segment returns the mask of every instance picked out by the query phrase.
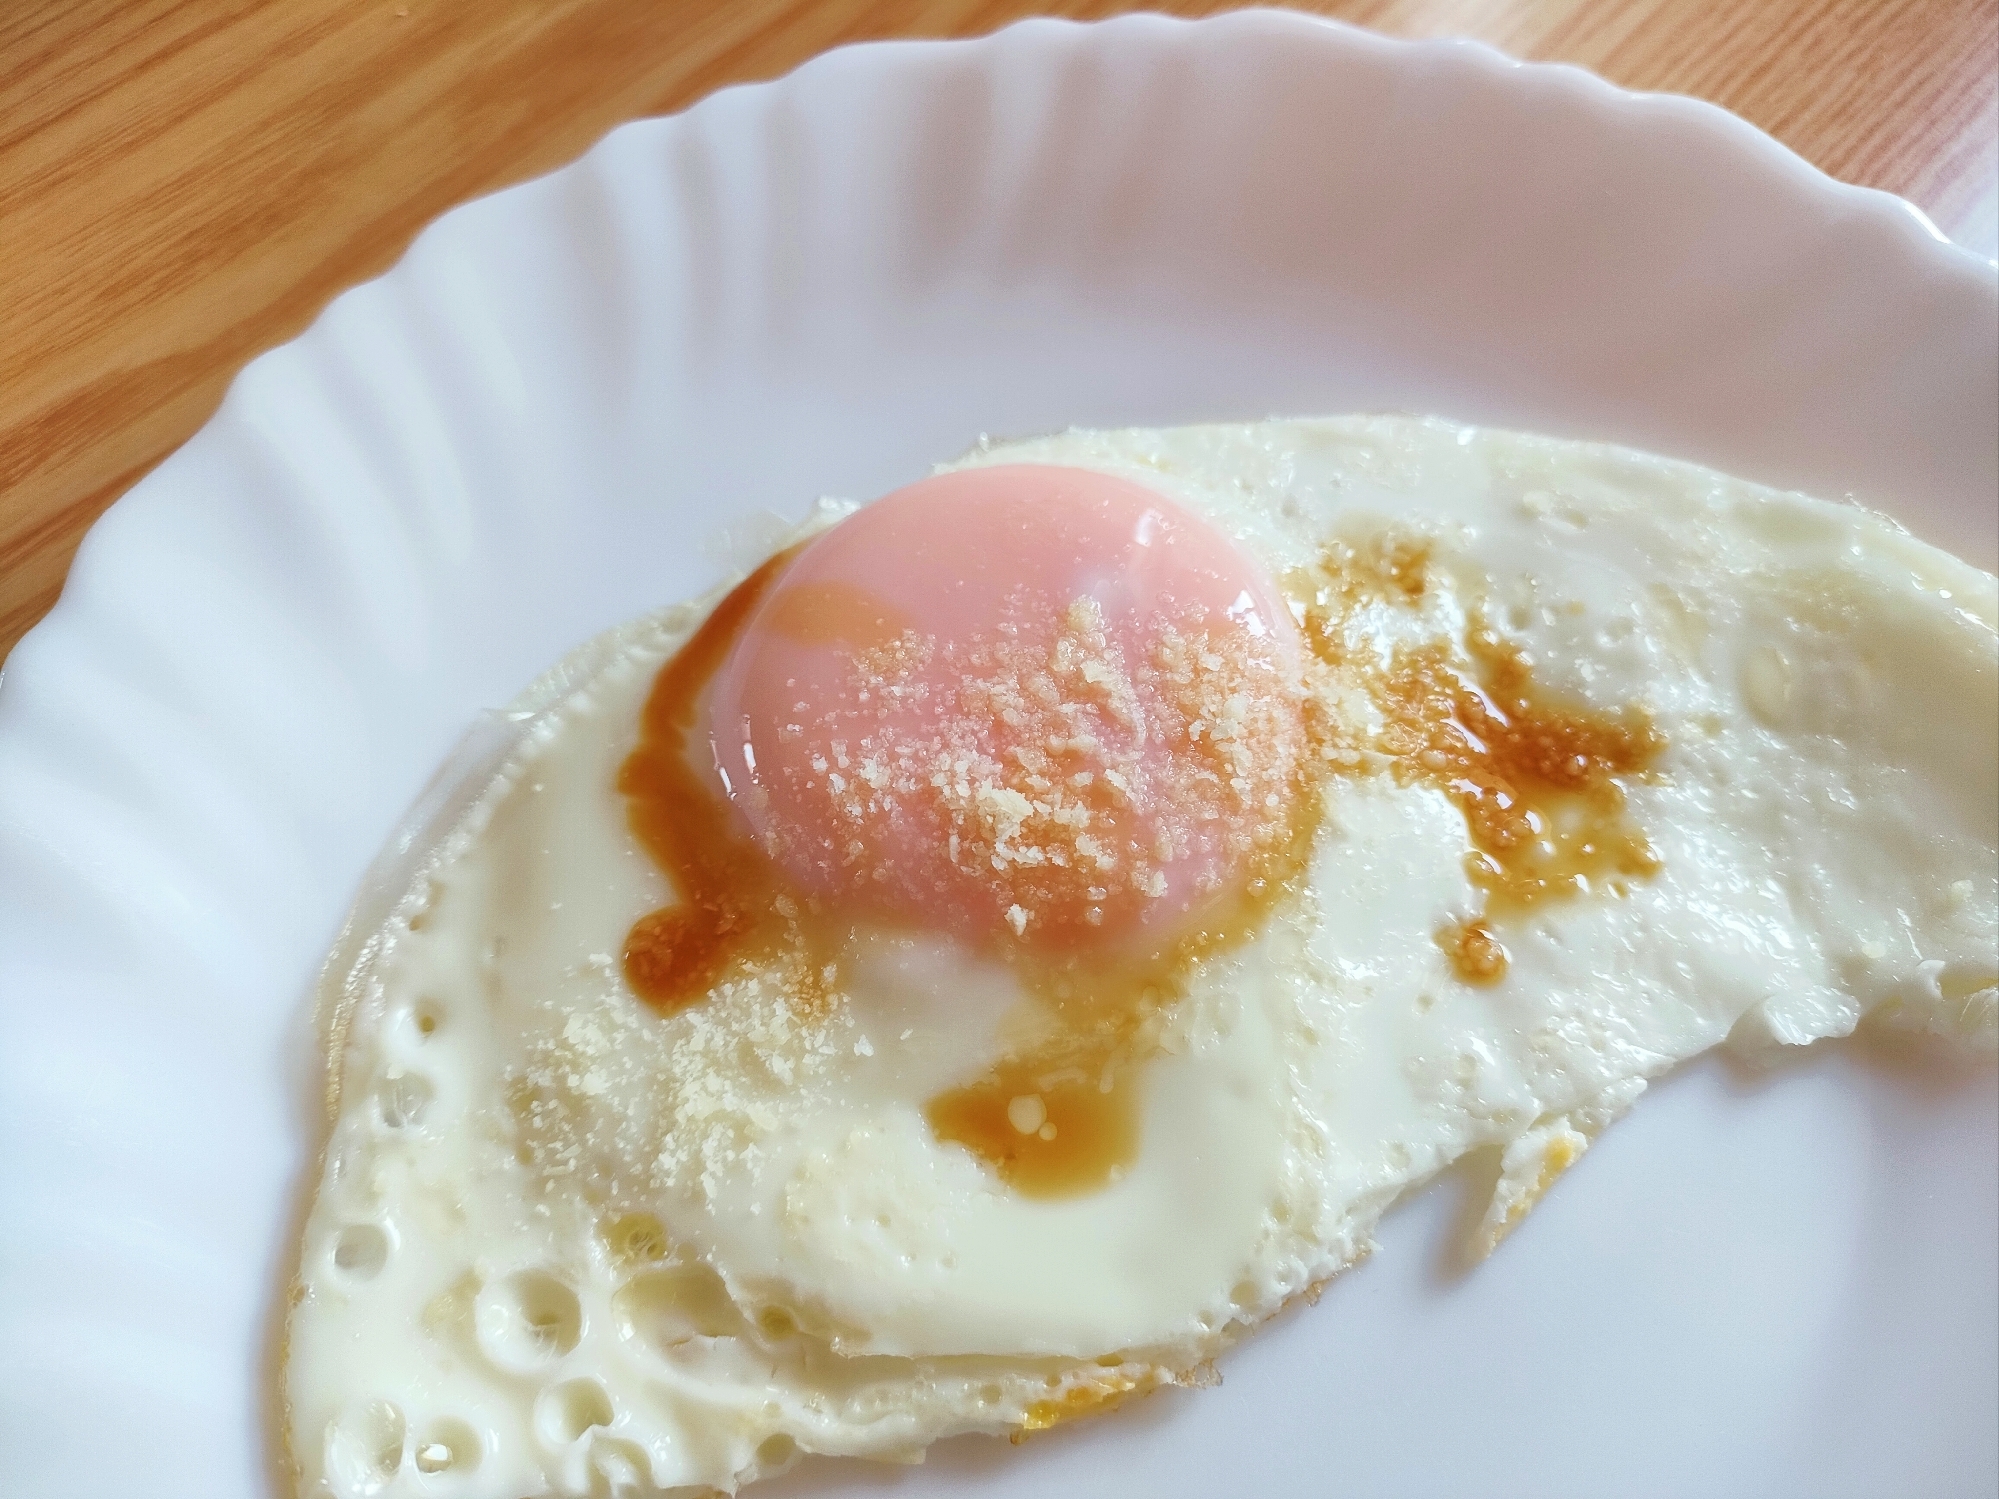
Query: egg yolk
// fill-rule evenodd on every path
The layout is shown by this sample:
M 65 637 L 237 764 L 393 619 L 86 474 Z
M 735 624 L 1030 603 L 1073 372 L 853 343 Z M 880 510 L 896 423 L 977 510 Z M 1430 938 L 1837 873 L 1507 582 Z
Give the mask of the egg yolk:
M 1146 487 L 1114 476 L 1062 467 L 1021 465 L 957 471 L 917 482 L 859 511 L 803 548 L 748 617 L 709 689 L 704 728 L 715 781 L 757 843 L 808 896 L 961 935 L 1056 951 L 1166 931 L 1249 878 L 1260 857 L 1286 840 L 1304 740 L 1299 630 L 1268 579 L 1226 536 Z

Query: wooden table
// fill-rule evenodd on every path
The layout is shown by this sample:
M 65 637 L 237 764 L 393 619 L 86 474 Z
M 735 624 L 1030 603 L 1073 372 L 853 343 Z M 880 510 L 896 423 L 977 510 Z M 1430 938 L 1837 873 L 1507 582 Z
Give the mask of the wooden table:
M 246 360 L 299 332 L 337 291 L 387 268 L 421 226 L 454 203 L 563 163 L 621 120 L 679 109 L 726 83 L 772 77 L 829 46 L 876 37 L 977 35 L 1035 10 L 1087 19 L 1137 7 L 1113 1 L 1033 5 L 1007 0 L 144 0 L 11 0 L 0 8 L 0 653 L 50 607 L 81 533 L 108 504 L 201 425 Z M 1687 92 L 1731 107 L 1837 177 L 1907 195 L 1956 240 L 1988 256 L 1999 242 L 1999 0 L 1340 0 L 1306 7 L 1401 36 L 1474 35 L 1522 57 L 1579 62 L 1630 88 Z M 1191 15 L 1227 7 L 1167 0 L 1157 8 Z

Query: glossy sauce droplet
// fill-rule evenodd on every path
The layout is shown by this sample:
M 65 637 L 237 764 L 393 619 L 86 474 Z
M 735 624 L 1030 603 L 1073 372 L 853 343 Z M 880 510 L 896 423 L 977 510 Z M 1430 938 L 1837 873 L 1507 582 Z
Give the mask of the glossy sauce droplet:
M 1493 984 L 1504 978 L 1511 956 L 1484 919 L 1472 919 L 1457 923 L 1439 935 L 1439 944 L 1449 957 L 1458 976 L 1467 983 L 1481 985 Z

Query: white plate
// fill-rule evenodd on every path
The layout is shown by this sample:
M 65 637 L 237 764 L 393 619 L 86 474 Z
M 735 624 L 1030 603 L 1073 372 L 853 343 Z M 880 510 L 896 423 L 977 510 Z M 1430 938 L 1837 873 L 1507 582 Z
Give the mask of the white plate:
M 1833 496 L 1851 493 L 1990 567 L 1999 487 L 1999 300 L 1992 268 L 1948 246 L 1904 203 L 1832 183 L 1730 115 L 1458 44 L 1398 44 L 1276 12 L 1203 22 L 1026 23 L 980 43 L 863 46 L 612 135 L 575 166 L 446 215 L 390 274 L 341 297 L 306 335 L 249 366 L 212 422 L 92 530 L 58 609 L 15 650 L 0 697 L 0 1480 L 9 1494 L 240 1498 L 270 1493 L 266 1357 L 316 1118 L 305 992 L 364 864 L 462 729 L 585 636 L 718 578 L 717 533 L 736 516 L 886 490 L 988 433 L 1394 407 L 1625 442 Z M 1999 1473 L 1999 1123 L 1991 1072 L 1954 1077 L 1822 1054 L 1763 1081 L 1699 1066 L 1647 1096 L 1488 1266 L 1461 1280 L 1439 1271 L 1450 1186 L 1392 1216 L 1379 1258 L 1224 1361 L 1225 1383 L 1028 1443 L 951 1442 L 914 1472 L 810 1464 L 771 1495 L 1989 1494 Z

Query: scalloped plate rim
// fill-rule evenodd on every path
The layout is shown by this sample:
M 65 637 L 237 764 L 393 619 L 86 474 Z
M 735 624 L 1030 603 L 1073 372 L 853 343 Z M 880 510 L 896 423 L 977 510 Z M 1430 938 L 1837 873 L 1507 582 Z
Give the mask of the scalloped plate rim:
M 712 118 L 749 100 L 764 101 L 833 70 L 875 67 L 892 53 L 924 68 L 943 55 L 973 56 L 1002 44 L 1029 47 L 1047 39 L 1066 45 L 1086 32 L 1107 37 L 1157 28 L 1185 39 L 1200 32 L 1224 44 L 1233 37 L 1303 39 L 1332 49 L 1357 48 L 1400 68 L 1439 64 L 1559 94 L 1561 106 L 1669 121 L 1674 127 L 1700 131 L 1708 145 L 1733 155 L 1736 167 L 1778 182 L 1818 208 L 1823 222 L 1856 221 L 1891 240 L 1922 274 L 1940 276 L 1987 300 L 1999 295 L 1998 266 L 1949 243 L 1917 208 L 1894 195 L 1837 181 L 1727 110 L 1688 96 L 1629 92 L 1573 65 L 1520 62 L 1481 42 L 1458 39 L 1406 40 L 1382 36 L 1327 19 L 1288 11 L 1252 10 L 1197 20 L 1138 14 L 1092 24 L 1034 17 L 987 37 L 948 41 L 866 42 L 834 49 L 769 82 L 736 85 L 709 96 L 679 114 L 619 125 L 573 163 L 454 208 L 420 232 L 397 262 L 381 275 L 339 294 L 299 337 L 252 360 L 233 380 L 218 416 L 233 409 L 246 382 L 283 376 L 283 361 L 330 338 L 338 307 L 413 283 L 412 262 L 441 227 L 483 204 L 564 178 L 629 132 L 658 132 L 691 118 Z M 48 670 L 91 655 L 102 582 L 126 564 L 142 514 L 180 472 L 180 451 L 136 483 L 88 534 L 62 598 L 0 667 L 0 754 L 38 723 L 20 707 L 26 696 L 46 714 L 51 693 L 60 699 L 64 679 Z M 29 851 L 12 870 L 0 869 L 0 891 L 12 877 L 30 881 L 49 857 Z M 115 901 L 109 888 L 93 889 L 100 904 Z M 88 766 L 79 789 L 90 790 Z

